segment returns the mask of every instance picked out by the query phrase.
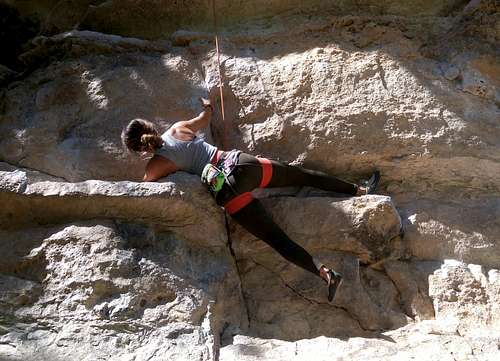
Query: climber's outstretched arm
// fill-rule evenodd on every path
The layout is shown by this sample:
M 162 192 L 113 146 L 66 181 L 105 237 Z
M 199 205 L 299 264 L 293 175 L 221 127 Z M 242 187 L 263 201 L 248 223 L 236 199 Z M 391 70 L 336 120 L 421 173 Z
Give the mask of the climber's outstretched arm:
M 195 133 L 208 125 L 211 119 L 213 111 L 213 108 L 209 99 L 200 98 L 200 100 L 204 109 L 198 116 L 192 119 L 175 123 L 170 129 L 179 129 L 186 128 Z

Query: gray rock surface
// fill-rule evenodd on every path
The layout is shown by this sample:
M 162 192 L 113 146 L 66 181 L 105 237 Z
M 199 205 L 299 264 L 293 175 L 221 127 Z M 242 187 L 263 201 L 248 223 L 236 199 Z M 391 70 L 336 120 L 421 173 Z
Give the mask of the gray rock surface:
M 466 322 L 470 329 L 483 328 L 499 329 L 500 320 L 498 311 L 499 307 L 499 288 L 498 269 L 492 269 L 486 270 L 482 265 L 466 264 L 452 260 L 445 260 L 444 264 L 429 277 L 429 295 L 434 299 L 434 307 L 436 311 L 436 319 L 461 319 Z
M 213 2 L 198 0 L 186 2 L 172 2 L 167 0 L 155 1 L 148 0 L 130 1 L 109 0 L 97 3 L 91 0 L 83 0 L 76 2 L 70 0 L 54 1 L 41 1 L 27 0 L 20 2 L 2 0 L 17 9 L 22 17 L 32 18 L 41 23 L 41 31 L 49 35 L 79 27 L 100 32 L 153 39 L 165 36 L 180 28 L 211 29 L 213 22 Z M 309 12 L 317 15 L 325 12 L 342 13 L 357 11 L 372 14 L 387 14 L 413 16 L 433 16 L 447 14 L 464 4 L 463 0 L 429 1 L 391 0 L 366 0 L 360 1 L 348 0 L 334 1 L 312 0 L 305 2 L 298 0 L 251 0 L 236 3 L 229 0 L 216 0 L 215 5 L 219 25 L 225 25 L 248 21 L 258 21 L 262 18 L 274 17 L 273 21 L 279 21 L 279 15 L 285 13 L 294 13 Z M 475 7 L 469 6 L 468 11 L 473 11 Z
M 274 220 L 296 241 L 327 265 L 342 271 L 346 279 L 332 305 L 327 302 L 323 282 L 286 261 L 225 216 L 196 177 L 178 172 L 156 183 L 137 183 L 147 160 L 125 153 L 120 142 L 120 130 L 134 116 L 153 120 L 162 130 L 199 112 L 198 96 L 217 96 L 219 79 L 214 48 L 210 2 L 140 1 L 7 2 L 27 18 L 40 19 L 40 32 L 19 58 L 28 66 L 22 74 L 7 73 L 0 96 L 0 360 L 333 360 L 396 360 L 407 359 L 452 360 L 495 360 L 499 358 L 500 331 L 500 214 L 499 9 L 496 1 L 321 1 L 217 2 L 226 118 L 223 123 L 218 108 L 205 137 L 221 148 L 235 148 L 326 172 L 357 182 L 376 168 L 383 172 L 378 194 L 350 199 L 312 189 L 258 192 Z
M 294 342 L 289 342 L 277 339 L 260 339 L 247 336 L 239 336 L 235 338 L 233 344 L 221 348 L 221 361 L 238 360 L 246 361 L 263 360 L 323 361 L 334 360 L 416 360 L 420 359 L 433 360 L 465 361 L 470 360 L 494 360 L 500 356 L 498 345 L 499 333 L 463 337 L 457 333 L 456 323 L 438 323 L 434 321 L 423 321 L 423 322 L 385 333 L 378 338 L 368 338 L 352 337 L 348 339 L 319 337 L 311 339 L 305 339 Z
M 0 85 L 2 85 L 6 84 L 17 75 L 16 72 L 3 65 L 0 64 Z
M 374 196 L 337 200 L 330 198 L 288 198 L 266 202 L 273 218 L 288 235 L 322 262 L 343 274 L 345 282 L 332 306 L 327 304 L 326 289 L 320 279 L 289 263 L 279 256 L 274 250 L 239 227 L 231 232 L 233 250 L 237 261 L 249 314 L 251 330 L 263 338 L 274 337 L 289 340 L 294 340 L 322 335 L 328 336 L 354 334 L 363 334 L 364 330 L 390 329 L 406 324 L 407 318 L 398 305 L 398 292 L 387 276 L 366 266 L 387 258 L 400 256 L 400 245 L 397 240 L 401 226 L 400 219 L 388 197 Z M 311 219 L 305 225 L 304 219 Z
M 176 182 L 146 183 L 90 181 L 79 183 L 65 183 L 17 169 L 0 172 L 2 188 L 0 197 L 3 207 L 0 251 L 4 258 L 0 267 L 2 326 L 0 355 L 17 359 L 77 359 L 94 360 L 96 356 L 107 359 L 212 360 L 216 355 L 219 335 L 226 323 L 243 327 L 246 321 L 235 264 L 228 250 L 223 214 L 193 176 L 175 175 Z M 191 188 L 187 194 L 182 187 Z

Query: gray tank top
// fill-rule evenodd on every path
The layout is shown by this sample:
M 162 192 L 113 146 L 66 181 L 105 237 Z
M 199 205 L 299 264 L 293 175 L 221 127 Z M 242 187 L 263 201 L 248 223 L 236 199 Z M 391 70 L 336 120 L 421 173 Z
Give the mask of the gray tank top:
M 217 147 L 205 142 L 203 139 L 195 136 L 192 141 L 187 141 L 179 140 L 164 132 L 161 137 L 164 142 L 162 146 L 154 152 L 157 154 L 167 158 L 175 163 L 180 170 L 196 174 L 201 175 L 204 167 L 212 158 L 217 151 Z

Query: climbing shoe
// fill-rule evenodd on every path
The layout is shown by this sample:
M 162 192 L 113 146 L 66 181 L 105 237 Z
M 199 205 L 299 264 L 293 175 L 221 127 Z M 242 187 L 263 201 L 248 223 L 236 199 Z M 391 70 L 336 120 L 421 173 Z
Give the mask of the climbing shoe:
M 380 180 L 380 172 L 377 170 L 376 170 L 368 181 L 366 181 L 364 185 L 366 189 L 366 194 L 370 194 L 374 193 Z
M 328 301 L 331 302 L 334 298 L 337 290 L 340 285 L 341 285 L 342 281 L 342 275 L 333 270 L 328 270 L 328 273 L 329 279 L 327 283 L 328 289 Z

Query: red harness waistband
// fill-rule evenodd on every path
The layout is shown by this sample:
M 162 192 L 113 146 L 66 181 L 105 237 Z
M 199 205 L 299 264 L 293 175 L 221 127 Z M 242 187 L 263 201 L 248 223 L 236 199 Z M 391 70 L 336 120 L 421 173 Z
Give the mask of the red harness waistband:
M 237 212 L 250 203 L 254 199 L 251 192 L 245 192 L 233 198 L 224 205 L 225 210 L 231 215 Z M 272 176 L 272 164 L 270 160 L 266 158 L 257 158 L 260 163 L 262 167 L 262 176 L 259 188 L 264 188 L 268 185 L 271 180 Z

